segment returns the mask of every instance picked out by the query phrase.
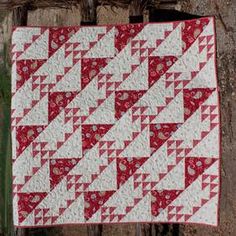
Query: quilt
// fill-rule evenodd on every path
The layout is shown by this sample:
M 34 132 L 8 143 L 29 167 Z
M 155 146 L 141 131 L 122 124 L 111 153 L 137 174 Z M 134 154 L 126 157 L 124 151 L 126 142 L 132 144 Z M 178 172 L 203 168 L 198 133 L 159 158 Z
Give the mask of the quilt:
M 216 75 L 216 54 L 214 17 L 204 17 L 192 20 L 162 23 L 145 23 L 116 25 L 73 27 L 15 27 L 12 36 L 12 94 L 11 117 L 12 141 L 12 175 L 14 225 L 18 227 L 32 227 L 77 224 L 151 222 L 168 223 L 192 223 L 218 225 L 218 214 L 220 175 L 220 129 L 218 89 Z

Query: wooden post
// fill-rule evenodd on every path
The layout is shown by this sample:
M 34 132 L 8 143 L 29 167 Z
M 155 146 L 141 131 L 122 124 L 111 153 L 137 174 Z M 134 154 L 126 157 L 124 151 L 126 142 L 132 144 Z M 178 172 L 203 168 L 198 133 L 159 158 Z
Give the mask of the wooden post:
M 15 8 L 13 11 L 13 25 L 16 26 L 25 26 L 27 25 L 28 9 L 27 5 L 23 5 L 23 6 Z
M 103 227 L 100 223 L 99 225 L 92 225 L 87 227 L 87 232 L 88 236 L 102 236 Z
M 28 11 L 27 5 L 23 5 L 23 6 L 13 9 L 12 19 L 13 21 L 13 26 L 25 26 L 27 25 L 27 21 Z M 29 230 L 21 228 L 23 229 L 15 229 L 15 235 L 18 236 L 26 236 L 28 233 L 28 231 Z
M 132 0 L 129 7 L 130 15 L 130 23 L 136 23 L 143 22 L 143 13 L 146 8 L 146 7 L 150 1 L 151 0 Z
M 95 25 L 97 20 L 97 16 L 96 12 L 97 4 L 98 6 L 97 0 L 82 0 L 80 5 L 81 7 L 81 17 L 82 17 L 81 21 L 81 25 Z

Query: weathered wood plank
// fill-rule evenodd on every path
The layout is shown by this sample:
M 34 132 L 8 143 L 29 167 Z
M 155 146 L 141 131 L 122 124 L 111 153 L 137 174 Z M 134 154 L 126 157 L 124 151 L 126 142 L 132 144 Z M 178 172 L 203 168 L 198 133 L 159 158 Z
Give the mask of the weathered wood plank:
M 76 25 L 80 25 L 81 20 L 80 7 L 77 7 L 73 6 L 69 9 L 60 9 L 60 10 L 56 8 L 47 8 L 37 9 L 33 11 L 29 11 L 28 14 L 28 25 L 37 26 L 37 25 L 48 26 L 63 26 Z

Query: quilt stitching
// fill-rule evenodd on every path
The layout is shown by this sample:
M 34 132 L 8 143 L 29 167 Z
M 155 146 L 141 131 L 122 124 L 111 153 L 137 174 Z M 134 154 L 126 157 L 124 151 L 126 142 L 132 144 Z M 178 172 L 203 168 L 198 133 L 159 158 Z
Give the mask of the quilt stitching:
M 111 26 L 50 28 L 44 27 L 19 27 L 13 30 L 12 45 L 12 111 L 11 115 L 12 133 L 13 189 L 14 224 L 19 227 L 29 227 L 67 224 L 141 222 L 160 222 L 197 223 L 217 225 L 218 219 L 220 138 L 218 92 L 216 77 L 214 20 L 211 16 L 193 20 L 164 23 L 131 24 Z

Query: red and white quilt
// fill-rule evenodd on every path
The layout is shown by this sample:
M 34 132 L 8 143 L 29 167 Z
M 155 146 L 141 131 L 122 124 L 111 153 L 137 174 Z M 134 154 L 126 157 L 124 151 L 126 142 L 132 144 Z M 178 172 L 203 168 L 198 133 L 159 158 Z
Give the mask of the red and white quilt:
M 163 222 L 196 223 L 218 225 L 220 134 L 218 92 L 215 61 L 216 55 L 214 25 L 214 17 L 205 17 L 200 19 L 168 23 L 153 23 L 101 26 L 51 28 L 43 27 L 19 27 L 14 29 L 12 39 L 12 133 L 14 226 L 25 227 L 72 224 L 140 222 Z

